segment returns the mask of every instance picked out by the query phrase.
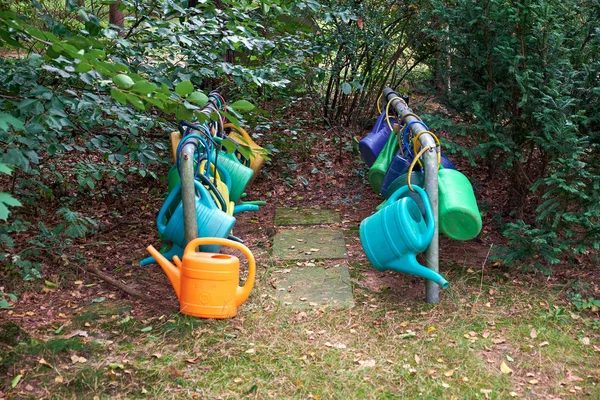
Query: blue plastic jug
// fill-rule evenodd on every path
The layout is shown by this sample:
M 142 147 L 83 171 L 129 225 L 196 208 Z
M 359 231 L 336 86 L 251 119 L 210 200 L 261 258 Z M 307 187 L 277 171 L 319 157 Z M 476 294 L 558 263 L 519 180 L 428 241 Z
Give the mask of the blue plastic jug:
M 359 150 L 365 163 L 370 167 L 372 166 L 381 151 L 387 142 L 390 136 L 391 130 L 386 120 L 386 114 L 384 111 L 378 118 L 372 131 L 359 142 Z M 398 120 L 390 117 L 390 124 L 393 126 Z
M 414 158 L 413 156 L 405 152 L 404 156 L 397 152 L 388 169 L 385 175 L 381 186 L 380 193 L 383 197 L 388 197 L 388 191 L 390 195 L 395 190 L 390 190 L 394 181 L 399 177 L 407 172 Z M 443 151 L 441 154 L 441 167 L 445 169 L 450 169 L 455 170 L 456 168 Z M 423 170 L 419 165 L 415 165 L 412 172 L 418 172 Z M 396 190 L 399 186 L 395 186 Z
M 447 280 L 438 273 L 418 263 L 416 259 L 416 254 L 425 251 L 434 236 L 435 223 L 432 209 L 427 194 L 420 187 L 413 187 L 421 198 L 424 205 L 426 218 L 424 219 L 419 208 L 414 200 L 408 196 L 410 192 L 408 186 L 404 186 L 392 194 L 380 210 L 362 221 L 359 230 L 361 244 L 371 264 L 378 270 L 392 270 L 414 275 L 433 281 L 445 288 L 449 286 Z

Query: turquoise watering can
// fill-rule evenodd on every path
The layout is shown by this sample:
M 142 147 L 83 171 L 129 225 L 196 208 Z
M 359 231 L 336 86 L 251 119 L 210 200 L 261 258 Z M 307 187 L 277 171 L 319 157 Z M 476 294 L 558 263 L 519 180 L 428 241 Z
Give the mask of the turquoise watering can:
M 435 223 L 432 209 L 427 195 L 424 190 L 418 187 L 413 187 L 420 196 L 425 209 L 426 221 L 424 218 L 416 202 L 409 196 L 410 192 L 408 186 L 404 186 L 392 194 L 380 210 L 362 221 L 359 230 L 361 244 L 371 264 L 378 270 L 392 270 L 414 275 L 433 281 L 443 288 L 447 288 L 449 284 L 445 278 L 436 272 L 418 263 L 416 259 L 416 254 L 425 251 L 434 236 Z
M 186 244 L 185 237 L 183 210 L 183 206 L 181 198 L 181 185 L 179 182 L 162 205 L 157 218 L 157 225 L 159 234 L 163 239 L 172 243 L 172 248 L 162 255 L 169 259 L 176 255 L 181 257 Z M 220 210 L 214 202 L 208 191 L 199 181 L 195 180 L 194 183 L 196 191 L 196 216 L 198 227 L 198 237 L 208 237 L 227 238 L 233 227 L 236 221 L 236 218 Z M 199 248 L 203 252 L 218 253 L 221 247 L 217 245 L 204 245 Z M 148 257 L 139 263 L 143 266 L 156 262 L 153 257 Z
M 207 189 L 199 182 L 195 179 L 194 183 L 196 191 L 196 218 L 198 226 L 198 237 L 211 237 L 226 238 L 229 234 L 235 223 L 236 219 L 219 209 L 214 202 Z M 181 199 L 181 184 L 178 184 L 166 199 L 157 217 L 157 225 L 159 233 L 167 240 L 183 249 L 186 245 L 184 228 L 183 207 Z M 216 245 L 206 245 L 200 250 L 203 252 L 211 252 L 215 253 L 219 252 L 220 247 Z

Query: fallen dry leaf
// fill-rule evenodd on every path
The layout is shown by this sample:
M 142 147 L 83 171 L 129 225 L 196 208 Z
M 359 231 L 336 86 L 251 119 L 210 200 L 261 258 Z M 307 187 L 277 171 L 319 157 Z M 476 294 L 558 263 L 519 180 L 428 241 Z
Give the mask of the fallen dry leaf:
M 252 354 L 256 353 L 256 350 L 252 348 L 247 350 L 244 352 L 247 354 Z
M 530 337 L 533 339 L 537 338 L 537 332 L 535 328 L 532 328 L 530 332 Z
M 537 379 L 531 379 L 533 380 L 529 380 L 528 382 L 533 385 L 535 385 L 539 382 L 538 381 Z
M 547 341 L 545 341 L 541 343 L 540 342 L 539 347 L 544 347 L 549 345 L 549 342 Z
M 420 364 L 421 362 L 421 358 L 417 355 L 415 354 L 414 358 L 416 363 L 416 364 Z
M 502 361 L 502 362 L 500 365 L 500 370 L 501 370 L 503 374 L 512 374 L 513 372 L 513 370 L 505 363 L 507 362 Z
M 64 381 L 63 377 L 61 376 L 56 376 L 54 380 L 56 384 L 57 383 L 63 383 Z
M 449 377 L 453 376 L 455 370 L 454 369 L 450 369 L 450 370 L 444 372 L 444 376 Z
M 493 340 L 492 338 L 492 343 L 497 344 L 501 344 L 506 342 L 506 339 L 502 338 L 494 338 Z
M 369 360 L 362 361 L 364 360 L 359 360 L 358 363 L 362 369 L 363 368 L 373 367 L 376 365 L 376 361 L 373 359 L 369 359 Z

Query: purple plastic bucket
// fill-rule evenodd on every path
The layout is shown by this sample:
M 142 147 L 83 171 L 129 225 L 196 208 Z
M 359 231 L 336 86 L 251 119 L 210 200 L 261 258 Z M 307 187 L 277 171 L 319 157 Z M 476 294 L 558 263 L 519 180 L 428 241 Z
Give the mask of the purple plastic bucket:
M 368 166 L 371 167 L 388 140 L 391 132 L 390 128 L 386 120 L 386 115 L 384 111 L 378 118 L 372 131 L 359 142 L 359 150 L 363 159 Z M 394 118 L 390 117 L 390 122 L 392 126 L 398 121 Z

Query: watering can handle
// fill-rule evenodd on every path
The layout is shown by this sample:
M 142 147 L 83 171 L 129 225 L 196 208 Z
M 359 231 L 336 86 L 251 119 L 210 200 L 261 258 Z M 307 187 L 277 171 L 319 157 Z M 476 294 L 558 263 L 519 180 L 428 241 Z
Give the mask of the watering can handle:
M 426 236 L 433 235 L 433 231 L 435 228 L 435 221 L 434 217 L 433 212 L 429 198 L 426 192 L 421 188 L 417 186 L 413 186 L 413 189 L 418 193 L 422 200 L 424 207 L 427 224 L 427 229 Z M 387 200 L 384 204 L 382 208 L 390 205 L 401 197 L 410 193 L 409 186 L 405 185 L 394 192 Z
M 249 296 L 254 284 L 256 270 L 255 259 L 251 251 L 244 245 L 240 243 L 227 239 L 211 237 L 206 237 L 202 238 L 198 238 L 194 239 L 187 244 L 184 251 L 184 257 L 189 253 L 195 253 L 196 248 L 201 245 L 214 244 L 234 248 L 242 252 L 248 260 L 248 276 L 243 287 L 238 287 L 236 295 L 236 302 L 237 306 L 241 305 Z

